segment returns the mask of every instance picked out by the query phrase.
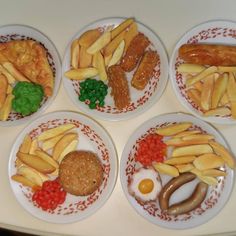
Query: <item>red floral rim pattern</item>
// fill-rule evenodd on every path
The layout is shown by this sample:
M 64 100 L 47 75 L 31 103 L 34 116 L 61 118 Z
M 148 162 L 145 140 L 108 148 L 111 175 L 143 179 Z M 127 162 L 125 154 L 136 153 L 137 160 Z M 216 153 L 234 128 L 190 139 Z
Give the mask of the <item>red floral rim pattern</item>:
M 73 119 L 55 119 L 49 121 L 45 123 L 42 123 L 32 130 L 29 134 L 32 139 L 36 138 L 39 134 L 49 129 L 49 128 L 53 128 L 63 124 L 68 124 L 70 123 L 75 125 L 79 133 L 81 133 L 88 138 L 96 147 L 96 151 L 99 157 L 103 167 L 103 181 L 100 187 L 94 192 L 90 195 L 85 197 L 75 197 L 67 193 L 67 198 L 64 204 L 58 206 L 55 210 L 46 211 L 50 214 L 63 215 L 71 215 L 85 210 L 98 200 L 107 186 L 110 173 L 111 169 L 109 153 L 107 148 L 101 137 L 90 127 L 84 124 L 77 120 Z M 32 201 L 32 197 L 33 193 L 32 193 L 31 189 L 24 187 L 20 185 L 21 190 L 23 194 L 27 199 L 30 203 L 37 207 Z M 74 199 L 69 202 L 67 199 L 71 197 Z
M 201 30 L 198 34 L 194 35 L 188 39 L 185 43 L 192 44 L 201 42 L 210 39 L 218 38 L 219 37 L 236 39 L 236 29 L 228 28 L 216 27 L 212 27 L 214 28 L 209 28 L 205 30 Z M 179 91 L 182 96 L 192 107 L 195 111 L 201 114 L 202 114 L 203 110 L 188 97 L 186 93 L 186 88 L 184 75 L 183 77 L 181 73 L 178 73 L 177 69 L 179 65 L 185 62 L 178 57 L 176 58 L 175 67 L 175 71 L 176 83 L 179 89 Z M 226 116 L 223 117 L 230 117 L 230 115 Z
M 31 40 L 36 41 L 41 44 L 44 48 L 46 52 L 46 54 L 48 61 L 53 73 L 54 79 L 55 81 L 56 69 L 55 64 L 53 58 L 53 57 L 43 43 L 39 42 L 35 39 L 34 38 L 23 35 L 17 34 L 8 34 L 6 35 L 0 35 L 0 43 L 3 43 L 15 40 Z M 18 113 L 13 111 L 11 111 L 7 120 L 9 122 L 19 120 L 25 117 Z M 40 105 L 41 108 L 47 101 L 49 99 L 46 97 L 44 97 Z
M 225 186 L 225 177 L 220 177 L 216 186 L 209 188 L 207 197 L 201 205 L 201 206 L 190 212 L 182 215 L 175 216 L 171 216 L 161 211 L 160 207 L 158 202 L 152 201 L 144 203 L 136 199 L 137 202 L 140 206 L 145 211 L 150 215 L 159 220 L 170 222 L 176 222 L 187 221 L 203 214 L 209 209 L 213 208 L 217 203 Z M 162 127 L 173 124 L 177 122 L 173 122 L 171 123 L 167 122 L 148 129 L 144 134 L 139 137 L 133 145 L 130 151 L 127 159 L 125 172 L 126 176 L 127 184 L 127 189 L 131 181 L 132 176 L 137 168 L 137 163 L 135 160 L 135 156 L 138 149 L 139 142 L 149 134 L 155 133 L 156 129 Z M 204 133 L 207 133 L 200 127 L 193 124 L 193 128 L 200 130 Z

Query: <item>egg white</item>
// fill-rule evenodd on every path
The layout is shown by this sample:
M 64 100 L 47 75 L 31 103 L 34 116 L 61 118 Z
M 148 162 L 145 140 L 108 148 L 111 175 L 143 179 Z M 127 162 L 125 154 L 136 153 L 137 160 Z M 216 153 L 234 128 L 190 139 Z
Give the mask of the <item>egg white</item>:
M 144 202 L 149 201 L 155 200 L 158 196 L 159 192 L 160 192 L 162 187 L 160 182 L 158 173 L 153 169 L 149 169 L 141 168 L 140 169 L 132 175 L 133 178 L 130 184 L 129 189 L 131 194 L 138 199 Z M 144 194 L 140 192 L 138 187 L 141 181 L 145 179 L 150 179 L 153 181 L 154 185 L 153 190 L 149 193 Z

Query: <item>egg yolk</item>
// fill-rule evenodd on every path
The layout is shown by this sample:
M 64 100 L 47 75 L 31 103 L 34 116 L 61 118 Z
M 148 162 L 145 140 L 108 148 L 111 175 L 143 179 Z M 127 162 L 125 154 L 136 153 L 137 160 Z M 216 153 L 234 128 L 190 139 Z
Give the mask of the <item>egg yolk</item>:
M 153 190 L 154 186 L 154 184 L 152 180 L 150 179 L 144 179 L 139 183 L 138 187 L 139 191 L 143 194 L 145 194 L 149 193 Z

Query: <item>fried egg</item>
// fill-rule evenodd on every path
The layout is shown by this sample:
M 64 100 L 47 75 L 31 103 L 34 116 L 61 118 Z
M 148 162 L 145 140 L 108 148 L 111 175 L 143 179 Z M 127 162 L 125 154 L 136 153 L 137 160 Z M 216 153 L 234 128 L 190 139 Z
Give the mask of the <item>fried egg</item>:
M 159 175 L 154 169 L 150 168 L 140 168 L 133 174 L 131 182 L 129 186 L 129 191 L 131 195 L 135 197 L 135 198 L 144 202 L 155 200 L 158 196 L 159 192 L 160 192 L 162 187 Z

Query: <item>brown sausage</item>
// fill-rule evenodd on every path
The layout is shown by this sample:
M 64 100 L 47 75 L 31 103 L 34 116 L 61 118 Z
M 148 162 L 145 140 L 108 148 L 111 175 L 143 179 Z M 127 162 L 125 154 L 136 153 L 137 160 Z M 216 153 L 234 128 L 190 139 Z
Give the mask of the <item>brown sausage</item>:
M 144 34 L 140 33 L 134 37 L 129 46 L 126 53 L 122 59 L 121 61 L 121 65 L 122 69 L 126 72 L 130 72 L 131 71 L 135 68 L 138 63 L 139 59 L 141 58 L 144 53 L 145 49 L 147 48 L 150 43 L 150 42 L 146 36 Z
M 145 52 L 144 56 L 143 56 L 141 61 L 136 71 L 135 72 L 133 77 L 131 83 L 133 87 L 139 90 L 143 90 L 152 76 L 153 74 L 154 69 L 156 66 L 158 62 L 159 57 L 157 54 L 157 52 L 149 50 L 150 51 Z
M 162 189 L 159 196 L 159 202 L 161 210 L 165 211 L 166 210 L 169 208 L 169 201 L 170 197 L 174 191 L 178 189 L 181 186 L 195 179 L 196 177 L 196 175 L 192 173 L 188 172 L 182 174 L 177 177 L 171 179 Z
M 179 49 L 179 57 L 185 61 L 187 63 L 206 65 L 213 66 L 213 65 L 217 66 L 221 65 L 222 66 L 235 66 L 236 64 L 236 46 L 219 45 L 201 44 L 183 44 Z
M 167 214 L 172 215 L 178 215 L 186 213 L 193 210 L 198 207 L 202 203 L 206 196 L 208 188 L 208 186 L 207 184 L 203 182 L 199 182 L 196 187 L 194 191 L 190 197 L 179 203 L 174 204 L 170 206 L 167 210 Z

